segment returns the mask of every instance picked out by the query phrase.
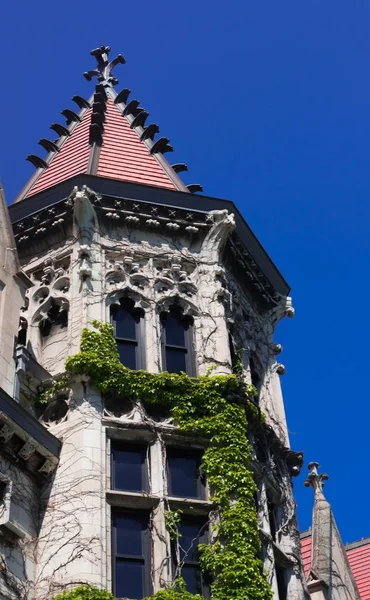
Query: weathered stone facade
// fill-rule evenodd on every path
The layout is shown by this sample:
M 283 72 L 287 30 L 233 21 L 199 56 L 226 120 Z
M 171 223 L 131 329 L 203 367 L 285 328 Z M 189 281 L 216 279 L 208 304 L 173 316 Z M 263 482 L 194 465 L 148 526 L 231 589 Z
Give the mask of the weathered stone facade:
M 14 204 L 10 209 L 22 269 L 31 283 L 24 304 L 19 291 L 15 291 L 14 319 L 2 321 L 6 341 L 14 335 L 14 323 L 21 324 L 15 363 L 12 352 L 7 351 L 7 371 L 1 371 L 0 387 L 16 398 L 35 421 L 36 417 L 52 439 L 61 442 L 60 454 L 55 450 L 44 480 L 17 463 L 0 466 L 0 480 L 3 476 L 27 489 L 26 511 L 24 533 L 0 537 L 3 565 L 0 569 L 0 598 L 48 600 L 63 589 L 85 583 L 112 590 L 112 514 L 120 508 L 150 512 L 150 589 L 155 592 L 173 582 L 174 576 L 170 537 L 165 524 L 166 509 L 193 510 L 198 517 L 208 519 L 212 508 L 206 483 L 203 498 L 171 498 L 166 465 L 167 448 L 203 449 L 207 441 L 178 431 L 169 414 L 158 414 L 139 400 L 106 398 L 83 377 L 76 377 L 69 392 L 57 395 L 43 410 L 32 403 L 36 393 L 64 374 L 65 359 L 79 351 L 82 328 L 92 328 L 92 321 L 110 322 L 112 312 L 122 299 L 129 299 L 140 321 L 137 344 L 140 349 L 139 366 L 155 374 L 165 370 L 161 315 L 175 305 L 191 325 L 192 336 L 187 348 L 191 375 L 231 373 L 237 360 L 244 380 L 258 389 L 258 407 L 266 416 L 265 434 L 251 437 L 262 553 L 261 557 L 276 600 L 308 598 L 303 575 L 291 477 L 299 473 L 303 456 L 290 450 L 280 379 L 285 370 L 277 358 L 282 349 L 273 337 L 278 320 L 294 315 L 287 285 L 231 202 L 195 196 L 183 188 L 173 191 L 137 184 L 118 183 L 86 174 L 70 178 L 56 187 Z M 120 440 L 145 443 L 148 449 L 145 464 L 148 487 L 145 493 L 118 491 L 111 484 L 111 447 Z M 17 364 L 19 393 L 9 384 Z M 110 81 L 103 83 L 110 92 Z

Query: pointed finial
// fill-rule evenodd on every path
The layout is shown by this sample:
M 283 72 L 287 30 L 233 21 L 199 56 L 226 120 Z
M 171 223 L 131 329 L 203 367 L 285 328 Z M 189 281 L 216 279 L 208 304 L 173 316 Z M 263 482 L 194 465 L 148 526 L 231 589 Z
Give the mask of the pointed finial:
M 125 59 L 120 53 L 116 58 L 109 62 L 107 58 L 112 48 L 103 45 L 93 50 L 89 53 L 96 58 L 97 64 L 97 68 L 84 73 L 84 77 L 89 81 L 91 81 L 92 77 L 97 77 L 98 81 L 111 86 L 118 84 L 118 80 L 114 77 L 112 75 L 113 68 L 118 64 L 125 64 Z
M 308 464 L 308 468 L 310 471 L 307 478 L 304 483 L 304 487 L 312 487 L 315 493 L 317 492 L 321 492 L 324 486 L 323 482 L 328 480 L 329 476 L 325 473 L 319 474 L 318 471 L 319 463 L 315 462 L 311 462 Z

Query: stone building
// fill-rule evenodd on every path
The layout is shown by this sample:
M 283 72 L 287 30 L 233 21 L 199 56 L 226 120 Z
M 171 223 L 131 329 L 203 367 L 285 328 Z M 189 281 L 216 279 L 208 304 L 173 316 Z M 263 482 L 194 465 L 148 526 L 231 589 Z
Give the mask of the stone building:
M 326 499 L 323 492 L 324 481 L 328 480 L 328 475 L 324 473 L 318 474 L 318 463 L 312 463 L 308 464 L 310 472 L 304 486 L 313 488 L 314 494 L 314 503 L 311 529 L 301 534 L 301 544 L 303 564 L 309 592 L 312 600 L 370 600 L 370 539 L 366 538 L 359 541 L 344 545 L 339 532 L 330 503 Z
M 147 123 L 148 114 L 125 88 L 118 93 L 113 68 L 124 61 L 121 55 L 109 63 L 109 48 L 102 47 L 92 52 L 97 67 L 84 76 L 98 79 L 89 100 L 74 95 L 77 110 L 63 109 L 66 124 L 51 124 L 57 140 L 40 139 L 47 157 L 28 156 L 37 170 L 7 211 L 4 200 L 0 206 L 1 228 L 7 233 L 0 241 L 0 354 L 0 547 L 0 600 L 19 599 L 51 600 L 60 591 L 85 583 L 112 591 L 116 597 L 142 598 L 171 585 L 180 571 L 190 591 L 209 597 L 209 581 L 200 574 L 196 548 L 199 542 L 214 543 L 210 515 L 215 510 L 207 480 L 199 468 L 208 441 L 194 433 L 179 431 L 171 415 L 135 397 L 124 398 L 102 393 L 84 374 L 70 378 L 68 388 L 57 391 L 44 406 L 34 400 L 63 376 L 66 358 L 79 352 L 83 328 L 92 329 L 94 322 L 112 323 L 121 361 L 129 369 L 175 373 L 225 375 L 237 371 L 244 384 L 254 384 L 258 394 L 253 403 L 265 416 L 265 425 L 258 431 L 248 430 L 252 451 L 251 467 L 258 490 L 255 499 L 261 545 L 260 559 L 276 600 L 309 598 L 304 578 L 291 478 L 299 473 L 303 455 L 290 449 L 280 381 L 285 368 L 277 359 L 282 347 L 273 339 L 278 320 L 294 316 L 288 285 L 232 202 L 197 194 L 202 186 L 184 184 L 179 174 L 188 168 L 183 164 L 170 165 L 166 157 L 172 149 L 167 138 L 157 137 L 159 126 Z M 184 547 L 179 565 L 165 519 L 169 510 L 181 515 L 178 525 Z

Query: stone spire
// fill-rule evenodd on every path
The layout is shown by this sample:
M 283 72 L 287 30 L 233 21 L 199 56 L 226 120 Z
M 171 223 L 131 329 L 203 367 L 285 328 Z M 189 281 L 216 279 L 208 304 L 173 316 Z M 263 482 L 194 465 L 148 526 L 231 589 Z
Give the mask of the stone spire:
M 327 474 L 318 472 L 319 464 L 311 461 L 308 466 L 309 473 L 304 483 L 305 487 L 311 487 L 314 491 L 314 504 L 312 522 L 312 535 L 311 564 L 307 583 L 310 594 L 312 600 L 360 600 L 359 594 L 335 520 L 331 506 L 325 497 L 323 492 L 324 482 L 330 478 Z

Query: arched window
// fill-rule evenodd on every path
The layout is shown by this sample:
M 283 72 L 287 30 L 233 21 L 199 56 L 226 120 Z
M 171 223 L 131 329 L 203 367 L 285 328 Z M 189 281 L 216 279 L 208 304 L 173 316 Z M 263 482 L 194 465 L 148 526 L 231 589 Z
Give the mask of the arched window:
M 145 368 L 143 345 L 142 324 L 143 310 L 135 308 L 134 303 L 130 298 L 121 298 L 119 305 L 115 305 L 111 307 L 111 321 L 114 328 L 114 334 L 117 344 L 121 363 L 125 366 L 131 369 L 141 369 Z
M 191 376 L 195 375 L 192 335 L 192 326 L 193 322 L 192 317 L 184 316 L 181 307 L 173 305 L 168 312 L 164 312 L 161 316 L 162 326 L 162 354 L 163 370 L 174 373 L 184 372 Z

